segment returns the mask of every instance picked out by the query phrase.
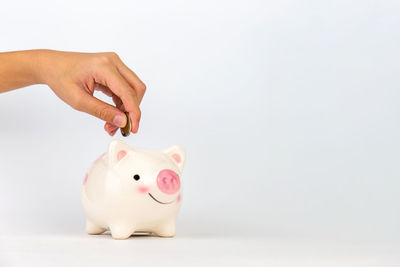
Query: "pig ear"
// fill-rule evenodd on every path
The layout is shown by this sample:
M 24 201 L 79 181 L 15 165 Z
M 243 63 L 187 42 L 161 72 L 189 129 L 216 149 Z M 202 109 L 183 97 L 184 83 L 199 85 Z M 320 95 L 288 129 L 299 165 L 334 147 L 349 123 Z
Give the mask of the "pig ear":
M 113 140 L 110 144 L 108 150 L 108 160 L 110 165 L 113 166 L 116 164 L 125 157 L 128 153 L 128 152 L 132 150 L 127 144 L 119 140 Z
M 184 165 L 186 159 L 186 155 L 185 150 L 180 146 L 177 145 L 173 146 L 164 150 L 163 152 L 167 155 L 175 162 L 179 169 L 181 173 L 182 173 Z

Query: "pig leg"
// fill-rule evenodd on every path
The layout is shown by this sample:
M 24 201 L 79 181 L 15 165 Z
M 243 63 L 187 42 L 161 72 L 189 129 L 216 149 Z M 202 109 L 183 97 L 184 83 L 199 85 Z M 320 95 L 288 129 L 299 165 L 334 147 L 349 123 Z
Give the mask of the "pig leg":
M 172 237 L 175 235 L 176 229 L 175 224 L 175 220 L 170 220 L 160 225 L 156 228 L 154 229 L 153 233 L 161 237 Z
M 90 221 L 89 219 L 86 219 L 86 230 L 88 234 L 99 234 L 103 233 L 106 229 L 98 226 Z
M 135 231 L 135 228 L 132 226 L 127 226 L 123 224 L 114 224 L 116 225 L 111 225 L 110 228 L 111 234 L 114 239 L 126 239 L 130 237 Z

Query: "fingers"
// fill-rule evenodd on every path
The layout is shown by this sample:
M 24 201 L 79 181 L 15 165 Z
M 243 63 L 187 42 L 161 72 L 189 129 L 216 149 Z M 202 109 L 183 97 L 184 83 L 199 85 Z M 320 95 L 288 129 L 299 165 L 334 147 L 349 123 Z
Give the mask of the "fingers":
M 111 93 L 112 95 L 112 99 L 117 108 L 122 111 L 125 111 L 125 109 L 122 102 L 119 97 Z M 107 122 L 105 125 L 105 129 L 110 135 L 114 135 L 116 130 L 115 128 L 114 134 L 112 134 L 108 131 L 106 130 L 109 129 L 114 130 L 114 125 L 110 123 Z
M 121 75 L 116 68 L 108 67 L 110 68 L 104 68 L 99 71 L 99 76 L 95 78 L 97 83 L 102 84 L 110 89 L 115 95 L 119 97 L 125 109 L 129 113 L 132 123 L 132 132 L 136 133 L 138 130 L 141 114 L 139 107 L 139 101 L 135 91 Z
M 113 93 L 112 99 L 117 108 L 123 111 L 126 111 L 124 106 L 120 98 L 114 94 Z
M 76 109 L 87 113 L 99 118 L 109 123 L 113 124 L 114 127 L 124 127 L 126 123 L 126 118 L 125 114 L 115 107 L 96 98 L 88 94 L 83 93 L 79 95 L 79 100 L 75 107 Z
M 130 85 L 136 92 L 137 97 L 140 105 L 146 90 L 146 86 L 145 85 L 135 73 L 125 65 L 119 57 L 117 59 L 117 66 L 118 70 L 121 74 L 127 81 Z
M 106 95 L 110 97 L 112 97 L 114 95 L 110 89 L 105 86 L 96 83 L 94 86 L 94 90 L 100 91 Z
M 116 131 L 120 128 L 112 124 L 107 122 L 104 127 L 104 128 L 108 133 L 110 136 L 114 136 L 116 132 Z
M 101 91 L 102 92 L 106 95 L 112 97 L 112 99 L 117 108 L 122 111 L 125 111 L 125 109 L 122 102 L 119 97 L 114 94 L 109 88 L 100 84 L 95 84 L 95 90 Z M 119 128 L 113 124 L 108 122 L 106 122 L 104 126 L 104 129 L 107 131 L 110 136 L 114 136 L 116 132 Z

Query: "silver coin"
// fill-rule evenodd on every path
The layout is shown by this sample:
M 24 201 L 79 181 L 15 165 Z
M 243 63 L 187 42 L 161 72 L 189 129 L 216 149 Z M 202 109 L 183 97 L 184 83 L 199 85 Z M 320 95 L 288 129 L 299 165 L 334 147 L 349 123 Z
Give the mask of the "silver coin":
M 130 135 L 132 129 L 132 125 L 130 117 L 128 112 L 125 112 L 126 117 L 127 121 L 126 125 L 124 126 L 126 127 L 120 128 L 120 129 L 122 136 L 126 137 Z

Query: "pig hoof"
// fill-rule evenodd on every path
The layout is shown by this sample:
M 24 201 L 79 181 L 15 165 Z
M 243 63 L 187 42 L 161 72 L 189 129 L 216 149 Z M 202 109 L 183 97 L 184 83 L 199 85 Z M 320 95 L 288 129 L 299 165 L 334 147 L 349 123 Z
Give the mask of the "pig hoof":
M 175 222 L 171 222 L 160 226 L 156 229 L 154 230 L 154 234 L 155 234 L 160 237 L 173 237 L 175 234 L 176 229 L 175 228 Z
M 88 234 L 99 234 L 103 233 L 106 229 L 98 226 L 91 222 L 92 221 L 86 220 L 86 230 Z
M 134 230 L 125 227 L 115 226 L 114 227 L 110 227 L 111 234 L 114 239 L 119 239 L 117 240 L 125 239 L 129 238 L 134 232 Z

